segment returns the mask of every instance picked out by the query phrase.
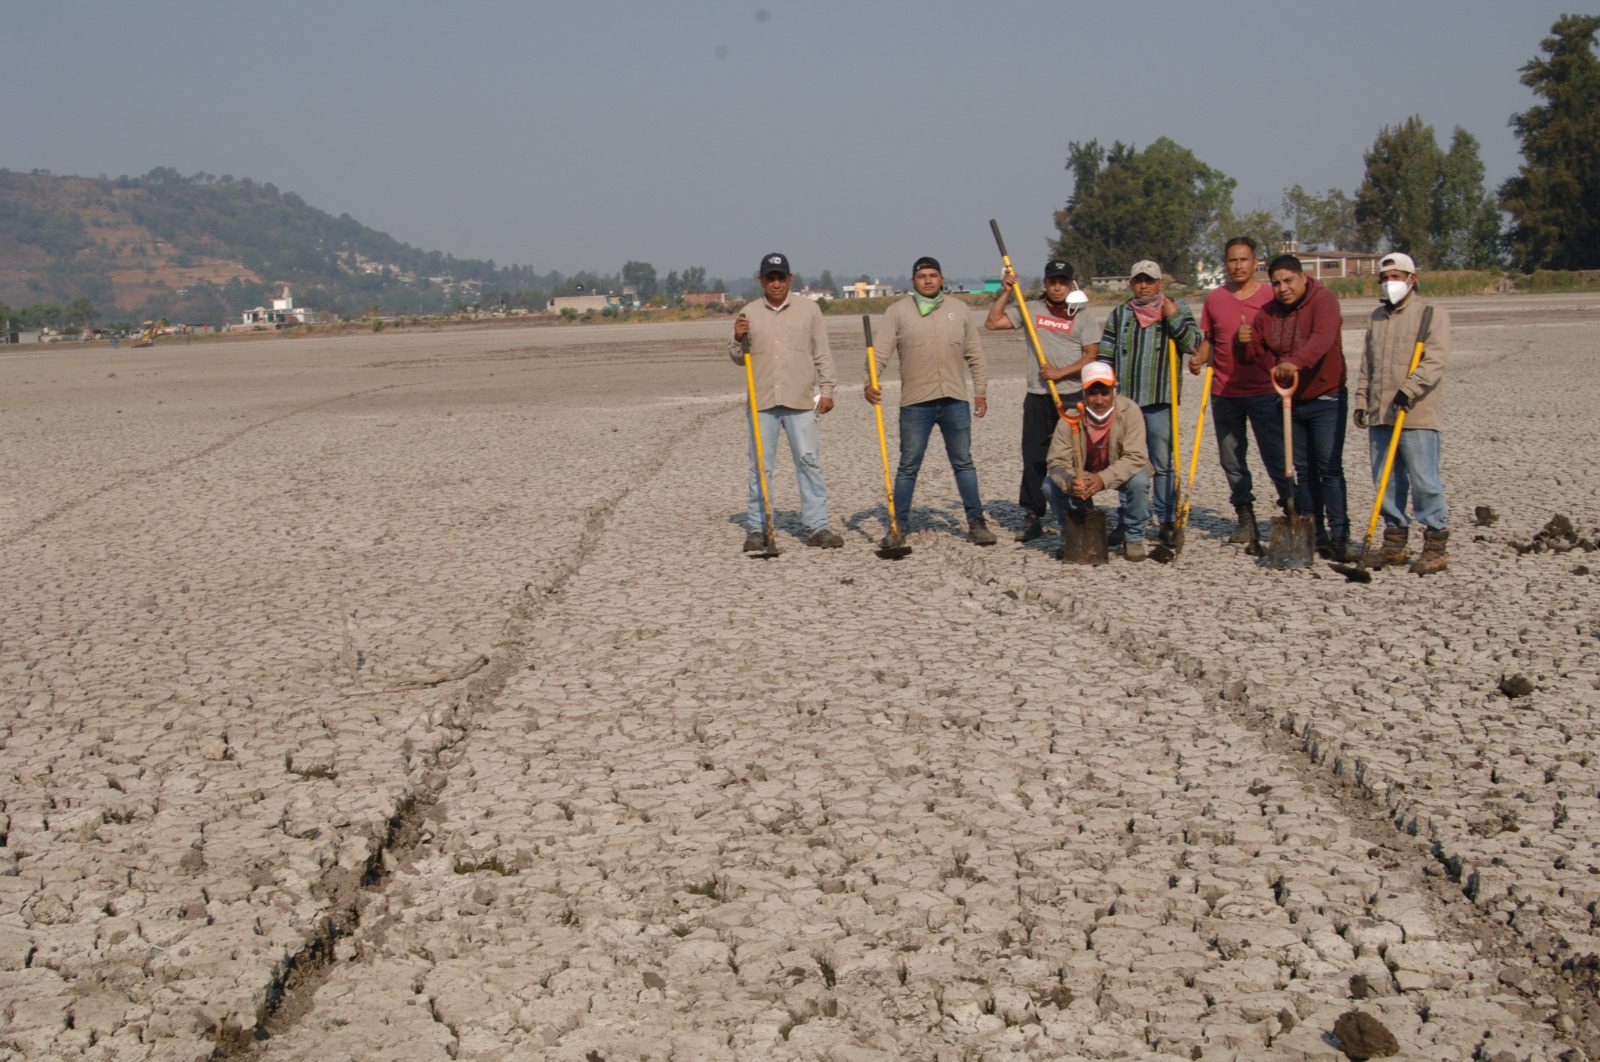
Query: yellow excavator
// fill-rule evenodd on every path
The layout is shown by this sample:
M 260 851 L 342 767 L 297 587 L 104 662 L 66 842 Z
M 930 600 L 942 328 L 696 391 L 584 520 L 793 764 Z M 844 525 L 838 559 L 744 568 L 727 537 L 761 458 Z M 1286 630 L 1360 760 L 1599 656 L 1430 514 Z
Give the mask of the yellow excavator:
M 145 320 L 139 336 L 132 345 L 137 348 L 149 347 L 153 346 L 160 329 L 160 325 L 157 321 Z

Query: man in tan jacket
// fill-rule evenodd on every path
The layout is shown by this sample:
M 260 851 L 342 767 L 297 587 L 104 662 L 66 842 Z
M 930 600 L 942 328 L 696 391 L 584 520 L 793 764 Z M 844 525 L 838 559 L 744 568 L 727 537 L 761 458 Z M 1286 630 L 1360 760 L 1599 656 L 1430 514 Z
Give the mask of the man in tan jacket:
M 1081 376 L 1084 396 L 1079 440 L 1074 442 L 1072 425 L 1063 419 L 1056 427 L 1047 459 L 1048 474 L 1043 489 L 1062 527 L 1063 541 L 1069 509 L 1093 508 L 1093 498 L 1104 491 L 1115 490 L 1119 495 L 1117 528 L 1111 534 L 1111 545 L 1120 539 L 1127 561 L 1143 561 L 1147 555 L 1144 539 L 1150 516 L 1150 469 L 1145 422 L 1140 407 L 1129 398 L 1115 393 L 1117 379 L 1109 362 L 1095 361 L 1083 368 Z M 1081 465 L 1077 457 L 1080 446 L 1084 452 Z
M 893 491 L 894 508 L 901 521 L 908 521 L 914 488 L 933 428 L 939 427 L 966 515 L 971 543 L 991 547 L 997 541 L 985 518 L 975 466 L 971 456 L 971 416 L 984 417 L 987 410 L 987 370 L 975 317 L 964 302 L 944 296 L 942 270 L 937 259 L 922 257 L 913 264 L 913 293 L 888 307 L 876 347 L 880 372 L 891 356 L 898 355 L 901 382 L 900 433 L 900 460 Z M 868 384 L 863 391 L 868 402 L 878 405 L 882 392 Z M 967 400 L 967 377 L 970 372 L 974 396 L 970 407 Z
M 1421 576 L 1447 569 L 1448 515 L 1440 468 L 1442 415 L 1440 385 L 1452 338 L 1448 311 L 1435 305 L 1422 359 L 1413 372 L 1410 367 L 1426 303 L 1417 290 L 1417 269 L 1410 255 L 1396 252 L 1381 257 L 1379 265 L 1384 302 L 1371 316 L 1353 406 L 1354 426 L 1367 431 L 1375 489 L 1391 442 L 1398 411 L 1406 410 L 1399 445 L 1381 510 L 1385 525 L 1382 553 L 1369 561 L 1370 566 L 1405 565 L 1409 525 L 1406 513 L 1408 493 L 1416 521 L 1423 526 L 1423 553 L 1409 570 Z

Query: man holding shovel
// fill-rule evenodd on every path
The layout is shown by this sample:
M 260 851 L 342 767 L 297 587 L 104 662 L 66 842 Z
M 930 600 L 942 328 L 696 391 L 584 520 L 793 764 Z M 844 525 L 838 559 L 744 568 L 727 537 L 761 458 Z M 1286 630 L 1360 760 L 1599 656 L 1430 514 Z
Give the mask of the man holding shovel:
M 1341 336 L 1342 316 L 1337 296 L 1317 280 L 1306 275 L 1298 257 L 1283 253 L 1269 262 L 1268 277 L 1274 299 L 1257 316 L 1248 350 L 1250 358 L 1272 366 L 1273 379 L 1285 388 L 1295 384 L 1291 422 L 1296 487 L 1295 512 L 1313 517 L 1318 550 L 1336 562 L 1351 561 L 1345 475 L 1342 462 L 1348 392 Z
M 1133 298 L 1111 310 L 1102 334 L 1099 358 L 1110 363 L 1124 395 L 1136 404 L 1143 415 L 1153 473 L 1151 478 L 1155 507 L 1161 526 L 1162 545 L 1176 546 L 1176 482 L 1173 458 L 1172 404 L 1179 399 L 1173 391 L 1168 340 L 1175 342 L 1178 353 L 1187 356 L 1199 347 L 1202 337 L 1188 306 L 1165 295 L 1162 270 L 1154 261 L 1144 260 L 1135 264 L 1129 275 Z
M 1238 525 L 1228 541 L 1253 547 L 1259 543 L 1252 478 L 1248 465 L 1248 429 L 1254 433 L 1260 455 L 1281 499 L 1285 488 L 1281 481 L 1284 464 L 1282 429 L 1272 385 L 1271 364 L 1250 360 L 1251 323 L 1258 311 L 1273 299 L 1271 288 L 1255 276 L 1258 264 L 1255 240 L 1243 235 L 1230 240 L 1225 247 L 1226 284 L 1212 290 L 1205 298 L 1199 325 L 1205 339 L 1188 362 L 1191 373 L 1198 374 L 1209 364 L 1212 368 L 1212 416 L 1220 464 L 1230 490 L 1230 504 L 1234 507 Z
M 976 325 L 966 304 L 944 296 L 942 269 L 935 258 L 923 256 L 913 264 L 913 293 L 889 306 L 875 351 L 880 371 L 890 356 L 898 356 L 901 381 L 901 402 L 899 422 L 900 460 L 894 482 L 893 503 L 900 520 L 908 522 L 915 484 L 934 426 L 941 432 L 968 523 L 968 540 L 979 546 L 992 546 L 998 541 L 986 521 L 971 451 L 971 418 L 986 416 L 987 368 Z M 881 400 L 881 390 L 868 383 L 863 389 L 866 400 L 876 406 Z M 967 375 L 971 376 L 974 396 L 970 407 L 967 400 Z
M 1022 467 L 1019 502 L 1028 515 L 1015 540 L 1029 543 L 1043 534 L 1042 518 L 1047 504 L 1043 490 L 1050 447 L 1061 416 L 1055 406 L 1046 381 L 1056 384 L 1064 410 L 1073 410 L 1082 397 L 1076 375 L 1098 356 L 1100 331 L 1092 311 L 1069 296 L 1076 290 L 1072 265 L 1054 258 L 1045 264 L 1042 306 L 1027 306 L 1046 364 L 1040 366 L 1030 352 L 1033 371 L 1028 372 L 1023 414 L 1021 451 Z M 1002 287 L 986 316 L 985 327 L 989 330 L 1025 329 L 1021 308 L 1013 304 L 1012 293 L 1017 274 L 1008 266 L 1002 275 Z
M 790 299 L 791 272 L 786 255 L 774 253 L 763 256 L 758 273 L 765 296 L 746 305 L 735 320 L 730 355 L 735 364 L 744 364 L 744 341 L 748 338 L 763 453 L 759 465 L 754 432 L 750 442 L 747 531 L 743 552 L 760 552 L 765 546 L 761 468 L 771 468 L 780 428 L 787 436 L 796 471 L 808 546 L 837 549 L 844 544 L 840 535 L 829 527 L 828 496 L 819 461 L 819 417 L 833 409 L 834 367 L 824 322 L 816 303 L 806 298 Z
M 1412 258 L 1402 252 L 1383 256 L 1379 263 L 1384 302 L 1371 316 L 1353 403 L 1355 427 L 1367 430 L 1375 488 L 1379 488 L 1383 465 L 1398 421 L 1403 421 L 1396 455 L 1382 503 L 1385 528 L 1381 554 L 1367 563 L 1370 568 L 1405 565 L 1409 526 L 1406 513 L 1408 492 L 1416 521 L 1423 526 L 1423 551 L 1409 571 L 1422 576 L 1443 571 L 1447 568 L 1448 514 L 1440 470 L 1441 380 L 1450 345 L 1450 322 L 1447 310 L 1435 304 L 1420 360 L 1412 364 L 1422 318 L 1428 304 L 1417 291 L 1417 271 Z
M 1097 360 L 1082 369 L 1083 414 L 1081 427 L 1060 419 L 1055 429 L 1048 457 L 1049 474 L 1043 489 L 1061 525 L 1063 541 L 1068 537 L 1068 510 L 1093 508 L 1093 497 L 1109 489 L 1119 493 L 1118 526 L 1122 532 L 1124 557 L 1130 561 L 1142 561 L 1147 555 L 1144 539 L 1150 515 L 1150 480 L 1145 421 L 1137 404 L 1114 391 L 1118 380 L 1109 364 Z M 1082 438 L 1073 439 L 1078 430 Z

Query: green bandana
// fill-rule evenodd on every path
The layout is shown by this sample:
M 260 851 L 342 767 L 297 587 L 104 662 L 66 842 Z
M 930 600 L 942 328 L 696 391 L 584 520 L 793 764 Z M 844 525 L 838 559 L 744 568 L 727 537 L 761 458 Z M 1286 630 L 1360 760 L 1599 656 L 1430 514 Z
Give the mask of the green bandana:
M 925 317 L 929 315 L 942 303 L 944 296 L 942 290 L 938 296 L 930 299 L 913 290 L 912 295 L 916 306 L 921 316 Z

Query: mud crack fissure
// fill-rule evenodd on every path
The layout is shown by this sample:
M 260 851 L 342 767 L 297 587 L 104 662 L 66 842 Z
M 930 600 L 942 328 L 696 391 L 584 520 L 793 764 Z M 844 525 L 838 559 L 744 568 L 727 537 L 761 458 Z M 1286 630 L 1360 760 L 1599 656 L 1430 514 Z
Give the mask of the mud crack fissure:
M 493 707 L 513 677 L 528 666 L 528 648 L 546 600 L 557 595 L 584 568 L 600 544 L 618 507 L 648 480 L 638 474 L 589 509 L 577 542 L 550 578 L 543 585 L 526 584 L 518 594 L 487 663 L 470 674 L 460 706 L 446 717 L 447 734 L 418 783 L 401 794 L 380 835 L 371 840 L 371 851 L 360 875 L 334 870 L 319 882 L 328 901 L 326 914 L 293 955 L 275 967 L 253 1029 L 243 1029 L 228 1022 L 213 1030 L 216 1058 L 236 1057 L 254 1052 L 260 1043 L 289 1029 L 305 1014 L 318 987 L 324 983 L 338 961 L 338 943 L 360 928 L 362 907 L 388 884 L 389 866 L 400 862 L 427 837 L 426 824 L 445 793 L 452 768 L 472 736 L 477 713 Z M 697 414 L 664 441 L 660 455 L 663 462 L 711 420 L 727 411 L 713 408 Z
M 1220 663 L 1125 622 L 1061 588 L 1036 582 L 1014 585 L 985 558 L 940 541 L 935 547 L 946 564 L 978 585 L 1004 592 L 1079 622 L 1087 618 L 1113 652 L 1129 663 L 1167 668 L 1177 681 L 1201 690 L 1218 709 L 1259 735 L 1264 746 L 1308 785 L 1333 799 L 1368 841 L 1411 863 L 1424 893 L 1432 897 L 1449 924 L 1479 943 L 1491 958 L 1514 969 L 1514 975 L 1501 979 L 1531 1002 L 1543 994 L 1555 1000 L 1554 1023 L 1590 1057 L 1600 1057 L 1600 958 L 1573 954 L 1560 933 L 1534 912 L 1504 925 L 1470 902 L 1479 873 L 1491 872 L 1455 849 L 1430 822 L 1426 829 L 1407 795 L 1408 782 L 1369 762 L 1339 736 L 1317 726 L 1293 707 L 1276 708 L 1266 702 L 1269 693 Z M 1253 692 L 1263 703 L 1253 704 Z

